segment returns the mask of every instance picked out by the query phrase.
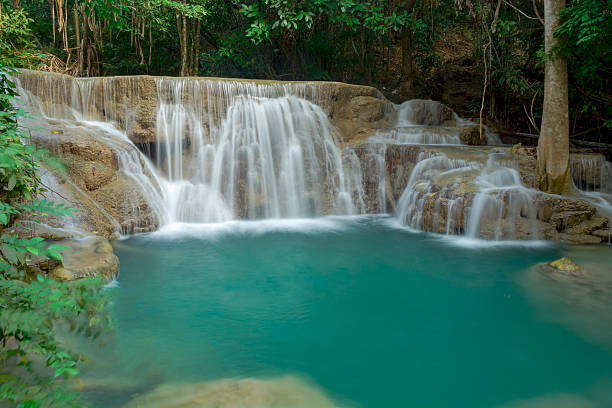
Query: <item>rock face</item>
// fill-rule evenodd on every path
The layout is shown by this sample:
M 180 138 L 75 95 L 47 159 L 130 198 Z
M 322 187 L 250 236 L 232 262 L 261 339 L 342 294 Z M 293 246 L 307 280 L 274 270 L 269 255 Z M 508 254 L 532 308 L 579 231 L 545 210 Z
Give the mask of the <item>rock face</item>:
M 120 146 L 112 146 L 87 133 L 83 127 L 68 127 L 62 122 L 55 123 L 52 131 L 47 129 L 35 122 L 29 125 L 33 130 L 31 138 L 37 146 L 46 149 L 60 157 L 65 170 L 59 169 L 43 169 L 43 182 L 49 191 L 46 196 L 56 202 L 63 202 L 78 209 L 74 220 L 84 229 L 90 233 L 112 239 L 117 238 L 120 233 L 133 233 L 153 230 L 157 228 L 158 222 L 147 203 L 132 180 L 119 170 L 118 157 Z M 67 220 L 48 221 L 53 226 L 62 226 Z
M 399 123 L 407 123 L 426 126 L 455 126 L 456 124 L 454 113 L 449 107 L 437 101 L 429 100 L 416 99 L 405 102 L 404 105 L 407 108 L 404 112 L 400 111 Z
M 460 138 L 462 144 L 468 145 L 472 145 L 477 146 L 486 144 L 486 140 L 481 140 L 480 134 L 480 130 L 479 126 L 472 126 L 461 129 Z
M 530 152 L 503 147 L 385 145 L 378 150 L 370 146 L 354 147 L 364 167 L 364 174 L 370 174 L 364 181 L 366 202 L 375 203 L 379 201 L 380 191 L 377 184 L 381 179 L 385 186 L 385 207 L 398 213 L 402 222 L 419 229 L 442 234 L 467 235 L 489 239 L 543 239 L 576 244 L 594 244 L 608 241 L 609 219 L 599 214 L 595 206 L 580 196 L 564 197 L 549 195 L 530 188 L 529 184 L 534 173 L 535 162 Z M 493 156 L 503 167 L 487 169 Z M 386 164 L 383 171 L 376 167 L 375 155 Z M 411 198 L 401 202 L 408 185 Z

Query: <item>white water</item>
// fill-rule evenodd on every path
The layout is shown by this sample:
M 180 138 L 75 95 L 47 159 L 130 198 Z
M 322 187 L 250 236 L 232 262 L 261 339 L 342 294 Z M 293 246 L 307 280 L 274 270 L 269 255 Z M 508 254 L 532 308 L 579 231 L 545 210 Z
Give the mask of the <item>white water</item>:
M 536 214 L 533 208 L 534 191 L 523 186 L 518 171 L 503 164 L 499 153 L 491 153 L 485 165 L 471 161 L 452 159 L 443 154 L 421 153 L 411 175 L 407 186 L 399 200 L 398 207 L 400 221 L 413 228 L 451 235 L 464 235 L 470 239 L 484 238 L 496 240 L 510 240 L 525 236 L 525 231 L 516 231 L 521 218 L 526 218 L 532 227 L 526 234 L 532 239 L 538 239 L 534 223 Z M 458 190 L 470 194 L 457 194 Z
M 522 217 L 530 220 L 529 225 L 531 225 L 530 238 L 535 239 L 539 238 L 535 226 L 536 211 L 532 204 L 535 198 L 534 191 L 523 186 L 519 172 L 515 169 L 500 165 L 498 154 L 494 153 L 489 156 L 486 166 L 481 174 L 474 180 L 480 189 L 475 196 L 468 217 L 466 235 L 473 238 L 480 237 L 483 233 L 482 229 L 488 225 L 493 226 L 492 235 L 496 241 L 505 238 L 513 238 L 517 236 L 517 221 Z
M 604 157 L 600 155 L 582 155 L 571 159 L 571 166 L 572 176 L 575 186 L 582 191 L 586 199 L 597 208 L 599 213 L 608 219 L 610 231 L 607 242 L 612 244 L 612 162 L 606 161 Z
M 376 142 L 396 144 L 425 144 L 458 145 L 462 144 L 460 137 L 462 128 L 478 125 L 468 120 L 460 118 L 454 111 L 449 119 L 444 106 L 437 101 L 421 100 L 410 100 L 394 106 L 396 117 L 393 128 L 379 131 L 371 140 Z M 501 141 L 497 135 L 484 126 L 484 134 L 489 145 L 500 145 Z
M 360 178 L 345 170 L 346 165 L 352 168 L 357 157 L 349 148 L 340 153 L 327 116 L 320 107 L 292 93 L 300 93 L 288 86 L 260 85 L 242 82 L 200 81 L 176 79 L 157 79 L 157 85 L 160 98 L 157 116 L 158 148 L 155 160 L 166 175 L 167 212 L 169 222 L 215 222 L 241 218 L 289 218 L 306 217 L 324 214 L 351 214 L 363 212 L 362 194 Z M 197 103 L 183 103 L 194 95 L 207 96 L 207 107 Z
M 133 182 L 157 219 L 157 224 L 222 222 L 240 218 L 291 218 L 330 214 L 357 214 L 365 212 L 359 160 L 350 148 L 339 149 L 327 116 L 320 107 L 304 98 L 325 103 L 317 88 L 301 84 L 259 84 L 243 81 L 223 81 L 180 79 L 157 79 L 158 102 L 155 122 L 157 139 L 153 157 L 147 158 L 127 136 L 136 125 L 129 102 L 117 103 L 120 99 L 140 98 L 137 82 L 113 83 L 113 79 L 71 79 L 60 75 L 32 73 L 26 76 L 27 86 L 16 80 L 24 108 L 37 114 L 45 120 L 44 127 L 52 128 L 58 125 L 68 130 L 77 128 L 111 147 L 117 159 L 120 171 Z M 139 209 L 135 203 L 132 212 L 138 220 Z M 137 225 L 124 229 L 123 233 L 132 233 Z
M 29 74 L 26 87 L 17 80 L 25 109 L 39 114 L 50 128 L 59 124 L 64 130 L 77 129 L 112 147 L 122 175 L 132 182 L 156 219 L 156 226 L 191 223 L 208 224 L 243 219 L 304 218 L 330 214 L 343 215 L 387 212 L 389 203 L 395 209 L 387 169 L 385 144 L 458 144 L 460 127 L 474 125 L 457 117 L 444 119 L 440 104 L 412 101 L 396 106 L 395 127 L 386 134 L 380 133 L 365 144 L 366 154 L 360 160 L 351 148 L 340 146 L 327 116 L 321 107 L 329 103 L 320 88 L 304 84 L 283 84 L 220 80 L 159 78 L 154 80 L 158 99 L 154 107 L 149 108 L 157 142 L 139 146 L 150 154 L 144 155 L 128 136 L 141 124 L 135 118 L 141 103 L 137 79 L 74 79 L 52 74 Z M 521 237 L 538 238 L 534 228 L 525 227 L 535 216 L 532 204 L 534 192 L 522 185 L 518 172 L 492 153 L 486 163 L 452 159 L 442 154 L 422 153 L 396 206 L 401 220 L 410 227 L 446 234 L 503 240 Z M 609 193 L 612 176 L 599 169 L 600 182 L 593 182 L 593 168 L 601 168 L 584 161 L 577 180 L 588 180 L 587 185 L 600 190 L 588 193 L 601 209 L 608 209 L 610 201 L 601 198 Z M 126 200 L 137 223 L 141 202 L 125 195 L 118 200 Z M 142 230 L 145 226 L 122 224 L 124 234 Z M 470 192 L 456 192 L 457 182 L 464 178 L 471 180 L 460 187 Z

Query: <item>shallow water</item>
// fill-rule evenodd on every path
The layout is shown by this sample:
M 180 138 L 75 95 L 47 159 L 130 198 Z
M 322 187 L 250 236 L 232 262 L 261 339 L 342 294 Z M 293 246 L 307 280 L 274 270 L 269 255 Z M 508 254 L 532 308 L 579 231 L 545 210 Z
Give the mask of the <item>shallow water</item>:
M 146 396 L 137 406 L 179 406 L 164 403 L 169 387 L 181 396 L 210 386 L 214 395 L 248 389 L 251 394 L 292 384 L 291 389 L 309 389 L 314 402 L 295 406 L 330 406 L 379 408 L 398 407 L 452 407 L 535 406 L 586 401 L 585 406 L 608 406 L 612 373 L 612 343 L 607 336 L 592 337 L 592 309 L 578 310 L 570 321 L 559 317 L 565 315 L 564 290 L 549 291 L 545 279 L 533 279 L 533 265 L 563 256 L 565 248 L 544 243 L 492 245 L 481 241 L 454 239 L 409 231 L 386 217 L 330 218 L 309 220 L 245 222 L 203 225 L 172 225 L 157 233 L 131 237 L 114 243 L 122 265 L 117 286 L 109 289 L 115 298 L 116 332 L 101 341 L 85 369 L 84 388 L 98 407 L 124 406 L 133 396 Z M 612 247 L 600 247 L 587 254 L 608 277 L 612 272 Z M 601 300 L 600 330 L 611 330 L 612 321 L 605 295 Z M 278 405 L 256 402 L 184 406 L 254 407 Z M 216 379 L 264 379 L 232 387 Z M 146 395 L 161 385 L 147 400 Z

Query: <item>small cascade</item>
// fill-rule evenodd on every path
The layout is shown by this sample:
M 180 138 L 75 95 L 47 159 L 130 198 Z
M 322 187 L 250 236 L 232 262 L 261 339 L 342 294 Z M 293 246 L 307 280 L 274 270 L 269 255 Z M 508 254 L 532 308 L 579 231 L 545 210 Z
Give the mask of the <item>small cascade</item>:
M 371 140 L 381 143 L 392 144 L 424 144 L 447 145 L 462 145 L 462 133 L 473 131 L 477 124 L 461 118 L 448 107 L 436 101 L 415 99 L 407 101 L 399 105 L 395 105 L 395 122 L 393 128 L 379 131 Z M 501 144 L 500 138 L 485 126 L 484 131 L 488 145 L 497 145 Z
M 381 143 L 414 144 L 433 144 L 456 145 L 460 145 L 461 143 L 459 131 L 455 129 L 439 127 L 437 128 L 431 128 L 420 126 L 413 126 L 409 127 L 400 127 L 386 131 L 381 131 L 371 139 Z
M 606 161 L 604 156 L 600 155 L 591 155 L 584 154 L 580 155 L 572 155 L 570 164 L 573 182 L 578 189 L 582 191 L 584 195 L 598 210 L 600 214 L 608 219 L 608 223 L 611 227 L 608 237 L 607 242 L 612 244 L 612 162 Z
M 571 168 L 572 178 L 576 187 L 581 190 L 587 192 L 596 192 L 612 194 L 612 162 L 607 162 L 602 155 L 589 155 L 584 154 L 580 155 L 572 155 L 570 164 Z
M 533 191 L 523 186 L 519 173 L 516 169 L 500 165 L 498 154 L 494 153 L 489 156 L 487 164 L 479 176 L 475 180 L 475 184 L 480 188 L 474 197 L 467 221 L 466 235 L 474 238 L 483 237 L 491 237 L 496 240 L 505 239 L 513 239 L 519 236 L 517 229 L 520 225 L 517 220 L 526 219 L 530 221 L 526 224 L 530 226 L 529 237 L 537 239 L 537 230 L 535 226 L 536 213 L 533 204 L 535 198 Z
M 398 204 L 399 217 L 404 224 L 417 229 L 452 235 L 464 235 L 469 237 L 502 240 L 538 237 L 533 224 L 537 215 L 532 206 L 534 198 L 533 192 L 522 185 L 518 171 L 506 165 L 498 153 L 491 153 L 485 163 L 459 159 L 452 159 L 441 153 L 422 152 L 412 172 L 407 186 L 400 198 Z
M 453 177 L 460 177 L 464 175 L 480 171 L 480 165 L 463 160 L 450 159 L 444 154 L 421 152 L 418 158 L 407 185 L 398 202 L 398 209 L 400 221 L 412 228 L 450 234 L 463 234 L 463 228 L 458 221 L 462 218 L 464 205 L 462 197 L 456 197 L 452 188 L 440 188 L 438 181 L 446 180 Z
M 18 75 L 14 79 L 20 98 L 20 104 L 22 108 L 36 115 L 34 119 L 27 123 L 30 128 L 39 129 L 60 128 L 69 133 L 80 133 L 92 136 L 111 148 L 116 159 L 120 173 L 138 188 L 138 194 L 125 194 L 122 198 L 131 222 L 121 225 L 121 232 L 126 234 L 149 229 L 164 222 L 165 217 L 163 184 L 151 162 L 143 155 L 128 137 L 126 131 L 121 129 L 118 123 L 108 119 L 120 116 L 116 113 L 115 104 L 111 103 L 115 91 L 110 80 L 74 79 L 61 75 L 35 74 L 31 75 Z M 139 195 L 143 198 L 154 219 L 150 220 L 148 215 L 142 215 L 143 204 Z M 105 106 L 108 118 L 101 116 L 95 106 Z

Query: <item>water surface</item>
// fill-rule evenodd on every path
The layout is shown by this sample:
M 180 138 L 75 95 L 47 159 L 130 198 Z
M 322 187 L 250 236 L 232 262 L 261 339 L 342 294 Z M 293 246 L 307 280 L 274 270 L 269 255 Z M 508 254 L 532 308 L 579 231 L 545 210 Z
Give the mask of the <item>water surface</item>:
M 172 225 L 157 233 L 131 237 L 114 244 L 122 265 L 117 287 L 111 289 L 115 298 L 116 331 L 101 347 L 104 357 L 91 363 L 84 381 L 99 385 L 86 388 L 99 407 L 121 406 L 137 395 L 145 395 L 160 384 L 202 384 L 222 379 L 293 379 L 323 394 L 340 407 L 493 407 L 534 398 L 549 406 L 579 400 L 590 406 L 606 406 L 611 394 L 604 391 L 612 378 L 612 343 L 592 335 L 581 324 L 582 317 L 591 314 L 590 324 L 600 331 L 610 330 L 612 319 L 605 296 L 599 301 L 600 313 L 594 322 L 588 305 L 568 322 L 564 287 L 531 269 L 535 264 L 560 258 L 566 249 L 550 244 L 488 244 L 418 233 L 397 227 L 389 217 L 332 218 L 308 220 L 236 222 L 205 225 Z M 582 258 L 597 259 L 597 265 L 612 265 L 612 248 L 600 247 Z

